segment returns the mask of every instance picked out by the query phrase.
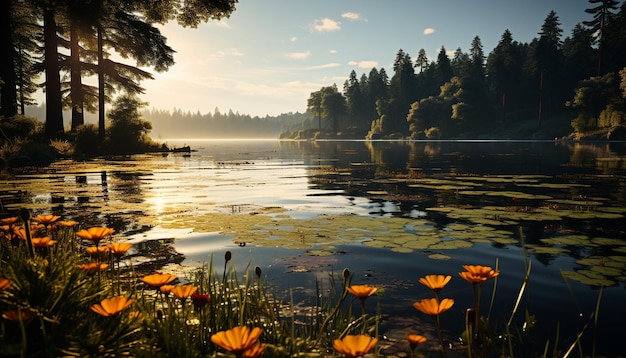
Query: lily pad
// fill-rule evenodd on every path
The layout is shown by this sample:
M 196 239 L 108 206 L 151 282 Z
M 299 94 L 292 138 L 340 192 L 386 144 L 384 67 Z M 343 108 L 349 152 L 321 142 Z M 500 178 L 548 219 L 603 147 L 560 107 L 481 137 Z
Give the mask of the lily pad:
M 447 255 L 439 253 L 435 253 L 437 254 L 432 254 L 428 255 L 428 258 L 435 260 L 447 260 L 451 259 L 451 257 Z

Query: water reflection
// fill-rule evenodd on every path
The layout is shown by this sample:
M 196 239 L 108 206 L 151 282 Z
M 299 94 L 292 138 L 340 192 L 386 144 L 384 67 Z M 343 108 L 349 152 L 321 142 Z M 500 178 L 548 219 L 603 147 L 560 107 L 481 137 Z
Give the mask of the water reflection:
M 327 271 L 347 266 L 362 274 L 358 279 L 385 286 L 390 295 L 398 295 L 398 302 L 408 303 L 420 295 L 414 287 L 419 275 L 460 270 L 461 264 L 493 264 L 499 258 L 507 279 L 498 290 L 506 302 L 513 302 L 523 278 L 523 258 L 533 260 L 533 298 L 547 303 L 534 311 L 550 314 L 553 296 L 568 297 L 561 271 L 579 275 L 567 279 L 584 310 L 596 304 L 598 281 L 608 287 L 605 292 L 606 309 L 623 312 L 625 261 L 624 219 L 626 203 L 626 143 L 594 144 L 539 142 L 463 142 L 267 141 L 223 142 L 210 141 L 194 143 L 190 158 L 177 155 L 132 157 L 122 161 L 102 160 L 85 163 L 66 162 L 55 164 L 43 172 L 8 172 L 0 183 L 0 199 L 5 213 L 26 206 L 38 214 L 54 213 L 87 225 L 115 227 L 119 238 L 130 237 L 137 245 L 133 259 L 147 269 L 156 269 L 167 263 L 196 264 L 224 254 L 223 250 L 233 250 L 244 266 L 251 260 L 285 282 L 275 282 L 276 286 L 296 282 L 303 287 Z M 307 272 L 301 271 L 311 261 L 328 263 Z M 247 242 L 244 248 L 235 242 Z

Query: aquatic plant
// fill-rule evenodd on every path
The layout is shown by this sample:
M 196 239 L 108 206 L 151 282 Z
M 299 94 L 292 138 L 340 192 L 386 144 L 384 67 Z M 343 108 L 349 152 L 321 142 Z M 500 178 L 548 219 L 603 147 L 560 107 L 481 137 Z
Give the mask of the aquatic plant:
M 384 288 L 362 284 L 351 285 L 353 274 L 345 268 L 339 278 L 330 273 L 327 287 L 324 280 L 317 281 L 314 303 L 309 307 L 298 306 L 291 295 L 288 300 L 279 298 L 265 288 L 262 268 L 247 266 L 242 276 L 233 267 L 233 254 L 226 252 L 222 269 L 214 270 L 213 259 L 187 274 L 165 272 L 137 273 L 130 262 L 121 269 L 120 263 L 132 245 L 115 238 L 113 229 L 99 228 L 75 231 L 77 224 L 63 225 L 59 217 L 50 219 L 45 227 L 31 226 L 30 214 L 0 219 L 0 301 L 0 356 L 82 356 L 187 357 L 224 356 L 224 350 L 238 357 L 292 357 L 296 356 L 319 357 L 331 354 L 357 358 L 365 354 L 382 355 L 384 348 L 377 343 L 385 337 L 378 332 L 383 316 L 378 306 L 375 314 L 366 314 L 365 304 L 376 296 L 378 300 L 384 299 Z M 501 272 L 488 266 L 464 265 L 459 277 L 471 284 L 474 303 L 466 312 L 466 332 L 461 333 L 463 348 L 451 346 L 444 337 L 448 334 L 441 325 L 440 316 L 454 307 L 455 300 L 439 296 L 452 279 L 450 275 L 435 274 L 423 276 L 417 281 L 433 292 L 435 297 L 414 301 L 413 308 L 434 319 L 442 356 L 450 349 L 465 351 L 469 357 L 499 352 L 513 356 L 521 350 L 529 352 L 526 336 L 534 322 L 529 311 L 523 316 L 525 330 L 516 331 L 512 323 L 530 275 L 530 263 L 510 319 L 502 328 L 482 315 L 481 299 L 484 282 L 493 280 L 494 286 Z M 421 325 L 405 333 L 403 343 L 412 357 L 418 354 L 417 347 L 427 341 L 426 337 L 411 332 L 425 332 Z M 569 354 L 579 346 L 580 339 L 588 326 L 598 325 L 601 290 L 596 309 L 588 323 L 564 353 Z M 354 314 L 352 304 L 358 300 L 361 304 L 361 315 Z M 85 247 L 84 239 L 98 242 L 96 246 Z M 36 216 L 42 225 L 49 216 Z M 560 353 L 555 342 L 554 354 Z

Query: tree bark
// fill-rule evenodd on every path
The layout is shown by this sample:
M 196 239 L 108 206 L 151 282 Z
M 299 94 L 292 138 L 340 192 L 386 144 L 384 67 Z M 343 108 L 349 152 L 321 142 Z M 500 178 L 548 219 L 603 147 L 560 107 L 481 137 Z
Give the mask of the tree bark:
M 60 76 L 59 71 L 57 42 L 56 23 L 54 16 L 54 9 L 49 8 L 44 10 L 43 20 L 44 30 L 44 49 L 45 53 L 44 57 L 46 101 L 46 111 L 45 134 L 49 140 L 64 134 L 61 94 Z
M 0 86 L 0 115 L 6 118 L 14 116 L 17 112 L 17 104 L 16 75 L 14 63 L 14 58 L 15 54 L 14 45 L 12 39 L 12 21 L 11 17 L 12 13 L 12 0 L 2 0 L 0 3 L 0 53 L 3 53 L 0 57 L 0 78 L 3 82 Z
M 80 50 L 77 31 L 75 26 L 72 23 L 70 30 L 70 48 L 71 52 L 70 56 L 71 80 L 70 78 L 72 111 L 71 126 L 72 131 L 76 130 L 77 127 L 84 124 L 84 113 L 83 96 L 81 74 Z
M 97 26 L 97 36 L 98 58 L 98 102 L 99 106 L 98 129 L 98 136 L 101 142 L 105 137 L 105 92 L 104 67 L 102 29 L 101 25 L 99 23 Z

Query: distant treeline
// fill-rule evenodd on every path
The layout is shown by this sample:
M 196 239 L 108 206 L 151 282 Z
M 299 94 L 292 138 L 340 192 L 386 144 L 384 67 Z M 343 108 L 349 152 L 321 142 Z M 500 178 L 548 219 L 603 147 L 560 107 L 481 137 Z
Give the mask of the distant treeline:
M 580 136 L 584 133 L 612 130 L 626 125 L 626 4 L 613 0 L 589 0 L 589 7 L 580 17 L 588 20 L 576 25 L 565 39 L 558 16 L 554 11 L 550 12 L 537 32 L 538 36 L 527 43 L 515 41 L 512 32 L 505 30 L 497 46 L 488 53 L 484 52 L 480 37 L 474 38 L 467 53 L 458 48 L 451 57 L 442 45 L 435 62 L 428 58 L 423 48 L 414 60 L 402 48 L 397 52 L 391 74 L 381 67 L 359 75 L 353 70 L 340 88 L 336 83 L 309 94 L 306 110 L 314 116 L 313 126 L 281 134 L 285 138 L 333 137 L 402 138 L 461 138 L 508 137 L 511 127 L 535 128 L 520 134 L 527 138 L 550 138 L 575 132 Z M 520 137 L 519 131 L 509 135 Z
M 271 138 L 277 138 L 280 133 L 300 124 L 312 116 L 310 114 L 294 113 L 287 113 L 276 116 L 254 117 L 229 110 L 227 114 L 221 113 L 217 107 L 213 113 L 202 114 L 198 111 L 193 114 L 189 111 L 185 112 L 180 109 L 175 109 L 171 111 L 151 108 L 143 112 L 143 117 L 151 123 L 153 128 L 151 134 L 153 138 Z
M 198 111 L 194 113 L 180 109 L 166 110 L 151 108 L 140 112 L 141 116 L 153 126 L 149 134 L 153 139 L 166 138 L 278 138 L 280 133 L 299 128 L 305 123 L 310 123 L 312 116 L 308 113 L 284 113 L 277 116 L 251 116 L 230 110 L 226 113 L 221 113 L 218 107 L 212 112 L 203 114 Z M 45 118 L 45 103 L 38 106 L 26 106 L 26 114 L 36 118 Z M 86 112 L 85 117 L 85 123 L 97 123 L 97 114 Z M 64 111 L 65 127 L 69 126 L 70 111 Z

